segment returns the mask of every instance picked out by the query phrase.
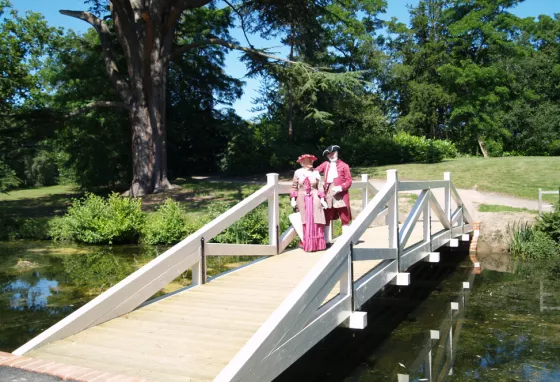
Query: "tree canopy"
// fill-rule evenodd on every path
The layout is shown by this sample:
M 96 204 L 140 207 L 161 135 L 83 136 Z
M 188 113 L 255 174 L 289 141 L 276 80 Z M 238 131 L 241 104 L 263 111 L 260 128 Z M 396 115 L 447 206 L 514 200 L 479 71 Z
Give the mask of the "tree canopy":
M 19 14 L 7 0 L 0 2 L 0 86 L 0 192 L 16 187 L 72 182 L 90 190 L 107 186 L 140 195 L 171 187 L 170 179 L 197 173 L 252 173 L 292 168 L 296 157 L 304 151 L 320 154 L 324 145 L 336 143 L 343 147 L 342 156 L 356 165 L 406 161 L 419 156 L 402 154 L 402 144 L 423 144 L 430 151 L 439 140 L 447 140 L 465 155 L 560 155 L 560 15 L 519 18 L 510 11 L 522 0 L 421 0 L 409 10 L 409 20 L 380 20 L 388 3 L 382 0 L 294 1 L 235 0 L 219 2 L 206 0 L 132 1 L 90 0 L 90 9 L 60 11 L 66 15 L 84 20 L 92 27 L 82 34 L 51 27 L 39 13 Z M 225 57 L 229 50 L 240 50 L 249 75 L 262 82 L 253 106 L 260 115 L 249 122 L 236 115 L 231 105 L 241 96 L 243 82 L 225 73 Z M 250 43 L 254 34 L 286 46 L 290 54 L 281 58 L 268 49 L 257 49 Z M 247 37 L 237 42 L 230 32 L 240 27 Z

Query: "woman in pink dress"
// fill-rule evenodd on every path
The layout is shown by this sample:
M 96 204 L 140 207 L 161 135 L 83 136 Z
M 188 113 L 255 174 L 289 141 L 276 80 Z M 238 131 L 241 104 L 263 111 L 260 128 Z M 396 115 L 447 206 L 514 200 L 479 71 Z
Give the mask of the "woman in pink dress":
M 324 210 L 327 206 L 324 193 L 321 186 L 321 176 L 313 167 L 313 161 L 318 159 L 310 154 L 303 154 L 296 160 L 303 167 L 295 171 L 292 185 L 291 200 L 292 207 L 297 207 L 301 215 L 301 219 L 303 224 L 303 237 L 300 246 L 307 252 L 317 251 L 326 249 L 326 243 L 324 237 L 325 215 Z

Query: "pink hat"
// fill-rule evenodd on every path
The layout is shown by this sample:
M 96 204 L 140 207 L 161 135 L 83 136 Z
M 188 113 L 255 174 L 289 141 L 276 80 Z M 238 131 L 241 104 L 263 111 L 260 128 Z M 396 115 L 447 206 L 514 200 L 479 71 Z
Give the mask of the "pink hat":
M 299 156 L 296 162 L 299 163 L 301 163 L 302 160 L 310 158 L 312 161 L 318 160 L 316 159 L 318 158 L 311 154 L 304 154 L 300 156 Z

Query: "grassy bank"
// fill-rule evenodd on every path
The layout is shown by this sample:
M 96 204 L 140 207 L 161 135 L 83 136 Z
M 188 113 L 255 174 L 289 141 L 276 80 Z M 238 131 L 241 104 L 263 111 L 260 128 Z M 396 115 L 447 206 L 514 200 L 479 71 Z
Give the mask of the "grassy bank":
M 452 180 L 456 187 L 471 189 L 476 188 L 481 191 L 495 192 L 530 199 L 538 199 L 538 187 L 547 190 L 557 190 L 560 185 L 560 157 L 505 157 L 503 158 L 459 158 L 432 164 L 406 164 L 375 167 L 353 167 L 352 172 L 356 176 L 362 173 L 367 173 L 374 178 L 385 178 L 387 169 L 398 169 L 400 180 L 428 180 L 443 179 L 442 173 L 447 171 L 451 172 Z M 557 198 L 547 198 L 546 199 L 554 202 Z

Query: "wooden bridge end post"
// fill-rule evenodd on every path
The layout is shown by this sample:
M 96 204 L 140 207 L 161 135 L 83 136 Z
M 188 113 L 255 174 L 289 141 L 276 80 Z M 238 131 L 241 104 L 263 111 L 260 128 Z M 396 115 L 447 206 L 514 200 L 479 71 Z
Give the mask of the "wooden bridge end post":
M 272 245 L 278 246 L 278 231 L 277 227 L 279 224 L 279 203 L 278 180 L 279 174 L 275 173 L 268 173 L 267 176 L 267 185 L 274 185 L 272 193 L 268 198 L 268 217 L 269 239 L 269 244 Z M 278 253 L 278 247 L 277 250 Z

